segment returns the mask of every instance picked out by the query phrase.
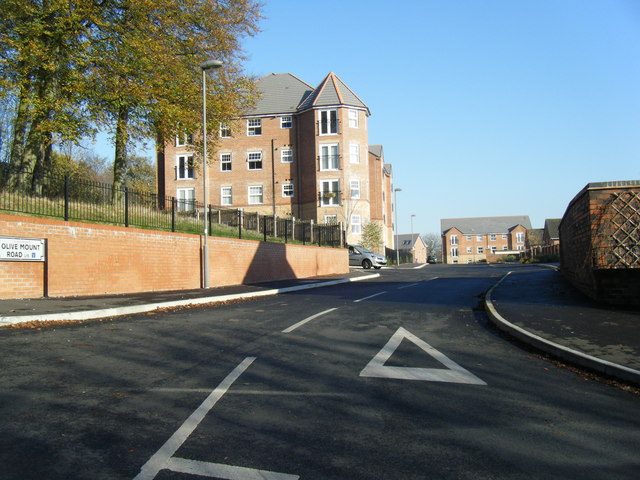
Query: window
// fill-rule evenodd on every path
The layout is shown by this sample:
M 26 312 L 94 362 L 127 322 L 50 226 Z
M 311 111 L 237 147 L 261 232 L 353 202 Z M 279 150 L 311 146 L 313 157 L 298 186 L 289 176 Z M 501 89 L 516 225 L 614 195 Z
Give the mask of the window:
M 177 190 L 177 207 L 178 211 L 194 211 L 195 193 L 193 188 L 181 188 Z
M 451 235 L 450 240 L 450 244 L 453 245 L 458 245 L 458 236 L 456 235 Z
M 353 214 L 351 217 L 351 233 L 356 234 L 361 234 L 362 231 L 361 226 L 361 216 L 359 215 Z
M 403 246 L 405 245 L 409 245 L 411 244 L 411 240 L 404 240 L 403 242 Z
M 221 154 L 220 155 L 220 170 L 223 171 L 231 171 L 232 169 L 232 164 L 231 162 L 232 158 L 232 154 L 230 153 L 223 153 Z
M 506 234 L 502 234 L 502 239 L 506 240 L 507 238 L 508 240 L 508 235 Z
M 472 236 L 470 235 L 466 235 L 466 241 L 470 241 L 472 240 Z
M 293 197 L 294 195 L 294 188 L 293 184 L 283 184 L 282 187 L 282 196 L 285 197 Z
M 473 260 L 471 259 L 467 259 L 467 264 L 472 264 L 473 262 Z
M 477 249 L 477 253 L 479 254 L 483 254 L 484 252 L 484 251 L 482 246 L 478 246 Z
M 350 163 L 355 164 L 360 163 L 360 151 L 359 144 L 350 144 L 349 147 L 349 151 Z
M 337 124 L 337 110 L 333 109 L 334 110 L 320 110 L 320 122 L 319 129 L 320 135 L 329 135 L 338 133 Z
M 176 136 L 176 147 L 180 147 L 184 146 L 193 145 L 193 136 L 192 134 L 188 134 L 184 133 L 186 134 L 181 134 Z
M 226 187 L 221 187 L 221 205 L 227 206 L 232 205 L 232 189 L 231 185 Z
M 321 184 L 321 206 L 335 206 L 339 205 L 339 180 L 323 180 Z
M 492 246 L 490 247 L 491 253 L 495 253 L 497 249 L 497 247 L 496 246 Z
M 320 171 L 332 170 L 338 170 L 339 166 L 339 161 L 338 144 L 325 144 L 327 145 L 321 145 Z
M 496 241 L 497 237 L 496 234 L 490 234 L 490 241 Z
M 451 253 L 451 257 L 458 257 L 458 247 L 451 247 L 450 251 Z
M 327 224 L 334 225 L 338 223 L 337 220 L 337 215 L 325 215 L 324 218 L 324 223 Z
M 504 245 L 503 248 L 504 251 L 507 251 L 508 250 L 508 246 L 506 245 Z
M 247 135 L 250 136 L 260 136 L 262 133 L 262 128 L 261 119 L 248 119 L 247 122 Z
M 193 155 L 181 155 L 177 157 L 177 179 L 181 180 L 194 178 L 194 174 Z
M 280 127 L 284 129 L 287 128 L 292 128 L 292 116 L 283 116 L 281 117 L 280 118 Z
M 258 170 L 262 169 L 262 152 L 248 152 L 247 163 L 248 161 L 248 169 L 251 170 Z
M 349 127 L 352 128 L 358 128 L 359 126 L 358 111 L 354 109 L 349 109 L 348 111 Z
M 284 163 L 292 163 L 293 161 L 293 153 L 292 149 L 282 149 L 281 152 L 281 162 Z
M 466 252 L 469 254 L 473 253 L 472 252 L 472 247 L 466 247 Z
M 517 232 L 516 235 L 516 242 L 519 243 L 524 243 L 524 233 L 522 232 Z
M 358 180 L 351 180 L 350 182 L 351 198 L 354 199 L 359 199 L 360 197 L 360 181 Z
M 231 137 L 231 128 L 227 124 L 221 123 L 220 122 L 219 131 L 219 136 L 222 138 L 227 138 Z
M 263 186 L 248 186 L 248 204 L 263 204 Z
M 477 241 L 481 241 L 483 240 L 483 236 L 481 235 L 476 235 L 476 239 Z
M 516 248 L 519 251 L 523 251 L 525 249 L 524 245 L 517 245 Z

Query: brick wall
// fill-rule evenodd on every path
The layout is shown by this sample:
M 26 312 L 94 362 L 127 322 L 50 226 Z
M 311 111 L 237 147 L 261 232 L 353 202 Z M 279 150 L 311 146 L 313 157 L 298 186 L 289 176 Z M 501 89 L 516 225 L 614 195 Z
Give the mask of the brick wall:
M 596 300 L 619 305 L 640 305 L 640 252 L 637 247 L 640 242 L 640 231 L 637 227 L 640 223 L 640 182 L 636 181 L 589 183 L 570 203 L 560 224 L 560 251 L 562 272 L 578 289 Z
M 193 235 L 78 223 L 18 216 L 0 215 L 0 236 L 34 238 L 46 238 L 48 242 L 48 264 L 25 262 L 0 262 L 0 298 L 34 298 L 46 295 L 53 297 L 111 294 L 150 291 L 192 289 L 201 287 L 201 236 Z M 210 285 L 214 287 L 261 281 L 344 273 L 348 272 L 348 258 L 346 250 L 307 246 L 276 244 L 245 240 L 208 237 Z

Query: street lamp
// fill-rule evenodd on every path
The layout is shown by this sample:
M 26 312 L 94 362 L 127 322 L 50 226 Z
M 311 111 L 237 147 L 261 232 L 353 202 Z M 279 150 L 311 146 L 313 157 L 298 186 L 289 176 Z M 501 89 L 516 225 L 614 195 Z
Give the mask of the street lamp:
M 415 258 L 415 244 L 413 241 L 413 218 L 417 216 L 415 214 L 411 214 L 411 219 L 410 217 L 411 223 L 411 237 L 412 247 L 411 251 L 412 253 L 413 261 L 415 264 L 416 259 Z
M 206 81 L 207 71 L 216 69 L 222 67 L 222 61 L 214 59 L 210 59 L 200 64 L 202 72 L 203 127 L 203 193 L 204 215 L 204 230 L 203 253 L 203 288 L 209 288 L 209 266 L 207 238 L 209 233 L 208 230 L 207 175 L 207 124 L 206 101 Z
M 395 212 L 394 210 L 395 218 L 394 222 L 395 232 L 395 238 L 396 258 L 396 265 L 399 266 L 399 253 L 398 236 L 397 213 L 398 208 L 397 207 L 397 192 L 403 190 L 400 188 L 396 188 L 393 190 L 394 194 L 394 202 Z

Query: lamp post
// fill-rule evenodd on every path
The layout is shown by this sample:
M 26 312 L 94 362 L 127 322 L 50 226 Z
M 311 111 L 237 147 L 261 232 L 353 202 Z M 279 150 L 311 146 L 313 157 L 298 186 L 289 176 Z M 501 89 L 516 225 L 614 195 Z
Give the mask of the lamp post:
M 395 238 L 396 260 L 396 265 L 399 266 L 399 255 L 398 236 L 397 213 L 398 208 L 397 207 L 397 192 L 403 190 L 400 188 L 394 188 L 393 193 L 394 191 L 394 209 L 395 219 L 394 223 L 395 231 Z
M 208 230 L 208 213 L 207 169 L 207 127 L 206 94 L 206 81 L 207 71 L 216 69 L 222 66 L 221 60 L 210 59 L 200 64 L 202 72 L 202 90 L 203 112 L 203 193 L 204 215 L 204 230 L 203 253 L 203 288 L 209 288 L 209 266 L 207 238 L 209 233 Z

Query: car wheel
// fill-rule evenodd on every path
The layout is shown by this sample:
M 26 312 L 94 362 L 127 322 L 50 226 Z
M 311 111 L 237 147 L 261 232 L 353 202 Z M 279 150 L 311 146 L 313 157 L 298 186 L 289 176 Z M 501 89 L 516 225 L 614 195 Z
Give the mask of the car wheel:
M 362 263 L 362 267 L 365 269 L 369 269 L 372 267 L 372 263 L 370 260 L 366 259 L 364 259 Z

